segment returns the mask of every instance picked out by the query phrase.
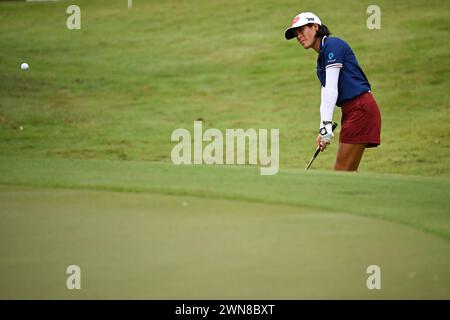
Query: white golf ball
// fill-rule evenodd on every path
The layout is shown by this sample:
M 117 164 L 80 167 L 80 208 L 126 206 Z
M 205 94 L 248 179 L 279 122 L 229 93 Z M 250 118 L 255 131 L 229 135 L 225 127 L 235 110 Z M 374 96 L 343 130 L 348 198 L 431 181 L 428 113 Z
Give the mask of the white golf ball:
M 30 66 L 26 63 L 22 63 L 21 65 L 21 69 L 23 70 L 27 70 L 29 67 Z

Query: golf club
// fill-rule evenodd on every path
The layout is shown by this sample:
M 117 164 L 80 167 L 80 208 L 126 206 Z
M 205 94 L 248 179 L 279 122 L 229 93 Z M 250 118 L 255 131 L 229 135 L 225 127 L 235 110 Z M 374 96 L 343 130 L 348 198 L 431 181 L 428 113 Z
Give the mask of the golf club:
M 310 161 L 305 169 L 306 170 L 308 170 L 311 166 L 314 160 L 318 155 L 320 152 L 320 148 L 318 147 Z M 332 128 L 333 133 L 334 131 L 338 125 L 336 122 L 334 124 L 333 122 Z

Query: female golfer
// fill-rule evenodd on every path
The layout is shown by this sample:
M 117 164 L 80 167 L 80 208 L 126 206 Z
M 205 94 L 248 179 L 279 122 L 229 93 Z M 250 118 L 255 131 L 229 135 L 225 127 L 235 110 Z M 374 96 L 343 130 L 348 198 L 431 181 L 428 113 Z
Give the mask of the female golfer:
M 370 85 L 355 56 L 350 46 L 341 39 L 329 36 L 330 32 L 326 26 L 322 24 L 319 18 L 311 12 L 302 12 L 294 18 L 291 25 L 285 32 L 286 39 L 296 38 L 305 49 L 313 48 L 318 53 L 317 68 L 317 74 L 322 87 L 321 94 L 320 114 L 321 118 L 318 136 L 316 140 L 318 147 L 323 152 L 334 136 L 332 130 L 332 118 L 335 105 L 342 108 L 341 129 L 339 139 L 339 146 L 334 169 L 339 170 L 353 171 L 357 170 L 365 148 L 374 147 L 380 145 L 381 118 L 380 111 L 372 94 Z

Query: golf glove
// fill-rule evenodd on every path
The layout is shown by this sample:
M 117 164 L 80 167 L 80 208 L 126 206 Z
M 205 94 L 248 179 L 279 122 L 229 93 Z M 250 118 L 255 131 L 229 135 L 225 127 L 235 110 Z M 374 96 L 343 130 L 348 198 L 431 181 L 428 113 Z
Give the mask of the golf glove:
M 326 141 L 329 143 L 330 143 L 334 136 L 332 128 L 332 124 L 331 121 L 324 121 L 322 126 L 319 131 L 321 138 L 321 139 Z

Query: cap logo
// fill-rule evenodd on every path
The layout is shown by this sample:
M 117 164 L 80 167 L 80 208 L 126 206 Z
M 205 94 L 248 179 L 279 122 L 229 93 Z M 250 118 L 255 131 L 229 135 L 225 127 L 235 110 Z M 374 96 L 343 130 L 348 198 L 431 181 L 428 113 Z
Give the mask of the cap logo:
M 314 17 L 310 17 L 312 18 L 307 18 L 308 21 L 314 21 Z
M 291 26 L 295 24 L 300 18 L 301 17 L 297 16 L 293 18 L 295 19 L 292 20 Z

